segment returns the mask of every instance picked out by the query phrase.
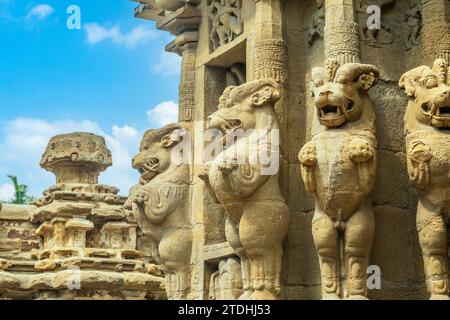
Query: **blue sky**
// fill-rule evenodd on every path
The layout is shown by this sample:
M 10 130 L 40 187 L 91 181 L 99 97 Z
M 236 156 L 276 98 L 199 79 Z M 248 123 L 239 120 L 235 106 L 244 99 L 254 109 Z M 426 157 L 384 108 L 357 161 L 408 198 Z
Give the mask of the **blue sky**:
M 100 182 L 118 186 L 125 195 L 129 188 L 137 179 L 137 175 L 130 166 L 131 157 L 137 151 L 139 140 L 146 129 L 160 126 L 176 119 L 178 92 L 180 58 L 174 54 L 164 52 L 163 48 L 172 39 L 168 33 L 156 30 L 153 22 L 134 18 L 133 10 L 137 3 L 127 0 L 44 0 L 40 2 L 21 0 L 0 0 L 0 106 L 0 200 L 4 200 L 11 196 L 11 187 L 6 174 L 17 174 L 21 183 L 28 184 L 32 195 L 37 196 L 46 188 L 54 183 L 54 176 L 39 167 L 39 160 L 49 138 L 54 134 L 76 131 L 89 131 L 104 135 L 113 154 L 113 167 L 108 169 L 100 178 Z M 81 10 L 81 30 L 69 30 L 65 24 L 69 16 L 66 11 L 70 5 L 78 5 Z

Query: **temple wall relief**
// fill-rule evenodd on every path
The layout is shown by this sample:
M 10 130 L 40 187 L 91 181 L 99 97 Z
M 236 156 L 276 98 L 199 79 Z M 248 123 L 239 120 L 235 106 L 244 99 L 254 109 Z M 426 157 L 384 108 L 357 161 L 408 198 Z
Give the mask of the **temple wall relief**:
M 436 59 L 432 67 L 420 66 L 405 73 L 400 80 L 399 84 L 409 98 L 408 104 L 405 116 L 405 125 L 407 164 L 409 177 L 416 190 L 418 197 L 417 215 L 416 220 L 420 244 L 422 251 L 427 288 L 432 299 L 449 299 L 448 274 L 448 244 L 447 223 L 449 216 L 449 166 L 450 160 L 448 153 L 450 146 L 450 137 L 447 130 L 450 126 L 450 98 L 449 71 L 448 62 L 443 59 Z

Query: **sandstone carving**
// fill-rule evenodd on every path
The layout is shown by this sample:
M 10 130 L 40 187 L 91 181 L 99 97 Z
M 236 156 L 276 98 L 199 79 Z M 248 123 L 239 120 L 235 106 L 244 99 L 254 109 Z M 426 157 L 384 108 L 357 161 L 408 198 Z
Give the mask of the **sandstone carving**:
M 359 24 L 361 27 L 361 33 L 360 31 L 361 38 L 373 45 L 389 45 L 393 43 L 395 39 L 394 33 L 390 25 L 383 21 L 383 13 L 386 7 L 395 3 L 396 0 L 380 0 L 376 1 L 358 0 L 357 2 L 359 6 L 356 11 L 359 13 Z M 382 11 L 381 16 L 381 28 L 369 28 L 367 25 L 367 20 L 369 16 L 367 9 L 369 5 L 376 5 L 380 7 Z
M 114 187 L 98 184 L 98 175 L 112 163 L 111 152 L 107 149 L 104 138 L 90 133 L 72 133 L 55 136 L 50 140 L 41 160 L 41 166 L 56 175 L 56 184 L 45 191 L 43 196 L 32 206 L 3 205 L 0 209 L 1 230 L 6 226 L 13 245 L 8 250 L 8 255 L 0 253 L 6 260 L 0 273 L 0 297 L 9 298 L 25 298 L 48 299 L 56 298 L 73 299 L 129 299 L 160 298 L 164 297 L 162 289 L 163 282 L 157 270 L 153 268 L 149 260 L 137 247 L 138 230 L 136 222 L 121 209 L 126 198 L 118 196 L 118 189 Z M 3 283 L 6 278 L 14 282 L 13 288 Z M 5 225 L 3 221 L 12 222 Z
M 229 257 L 231 258 L 221 260 L 218 266 L 218 270 L 211 275 L 210 283 L 209 298 L 211 300 L 236 300 L 241 296 L 243 292 L 242 288 L 243 286 L 242 282 L 241 267 L 240 263 L 238 259 L 233 257 Z
M 311 45 L 317 37 L 318 38 L 323 39 L 324 35 L 325 19 L 325 12 L 324 1 L 322 0 L 318 0 L 316 1 L 318 9 L 312 16 L 309 24 L 309 28 L 308 43 Z
M 327 60 L 325 68 L 313 68 L 311 91 L 314 98 L 315 110 L 314 121 L 319 123 L 311 141 L 302 148 L 299 154 L 299 160 L 301 164 L 301 173 L 306 189 L 315 195 L 315 210 L 312 226 L 313 237 L 320 260 L 323 299 L 338 299 L 343 297 L 353 299 L 367 297 L 366 280 L 366 271 L 370 258 L 374 232 L 374 217 L 370 194 L 375 180 L 377 142 L 375 136 L 374 122 L 375 118 L 373 107 L 367 92 L 375 83 L 379 76 L 379 71 L 375 66 L 356 63 L 339 64 L 336 60 Z
M 178 123 L 147 132 L 133 164 L 141 173 L 140 181 L 124 198 L 116 187 L 100 183 L 100 173 L 112 165 L 113 158 L 102 137 L 85 133 L 64 134 L 50 139 L 40 165 L 56 175 L 56 182 L 36 202 L 25 205 L 0 203 L 0 299 L 307 299 L 448 299 L 450 178 L 449 167 L 450 104 L 448 99 L 450 51 L 450 0 L 132 0 L 137 6 L 132 14 L 139 19 L 152 20 L 148 27 L 171 37 L 163 49 L 180 57 L 178 100 Z M 1 167 L 0 172 L 16 174 L 26 184 L 35 184 L 27 172 L 6 172 Z M 210 145 L 206 135 L 214 131 L 219 137 Z M 115 120 L 124 125 L 119 111 Z M 381 8 L 381 26 L 376 20 Z M 129 108 L 123 112 L 140 112 Z M 406 94 L 398 87 L 399 80 Z
M 449 196 L 450 184 L 449 180 L 450 158 L 448 150 L 450 150 L 450 136 L 448 130 L 450 126 L 450 76 L 449 67 L 446 61 L 438 58 L 434 63 L 433 67 L 421 66 L 405 73 L 401 78 L 399 83 L 401 88 L 405 90 L 409 100 L 405 116 L 405 127 L 408 171 L 410 179 L 416 189 L 419 200 L 417 211 L 417 229 L 422 250 L 427 287 L 432 299 L 449 299 L 448 274 L 448 250 L 446 221 L 448 221 L 450 200 Z
M 211 21 L 212 28 L 211 26 L 210 40 L 215 51 L 219 47 L 232 41 L 243 32 L 243 24 L 240 11 L 242 0 L 212 0 L 212 1 L 208 8 L 208 14 Z
M 188 201 L 189 165 L 174 158 L 173 150 L 182 139 L 182 128 L 176 124 L 171 124 L 156 130 L 149 130 L 145 133 L 140 146 L 140 153 L 133 158 L 133 167 L 140 172 L 140 183 L 132 189 L 126 205 L 126 209 L 131 209 L 144 233 L 150 240 L 154 259 L 166 275 L 166 290 L 169 299 L 185 299 L 189 293 L 190 283 L 190 261 L 192 246 L 192 233 L 190 219 L 188 215 L 189 202 Z
M 404 41 L 405 47 L 406 49 L 410 49 L 415 46 L 419 44 L 418 42 L 418 38 L 420 34 L 421 28 L 421 7 L 419 2 L 411 2 L 409 10 L 406 12 L 405 17 L 408 26 Z
M 226 75 L 226 81 L 227 87 L 230 86 L 238 86 L 245 83 L 246 81 L 246 72 L 245 68 L 246 66 L 242 64 L 234 64 L 227 70 Z
M 240 299 L 275 299 L 280 293 L 280 276 L 282 252 L 282 242 L 286 235 L 289 221 L 289 211 L 279 190 L 278 171 L 271 173 L 264 173 L 265 165 L 259 161 L 252 161 L 253 153 L 260 148 L 274 152 L 277 161 L 279 157 L 272 145 L 271 135 L 279 130 L 278 120 L 274 111 L 274 105 L 280 97 L 277 83 L 269 79 L 252 81 L 238 87 L 228 87 L 221 98 L 219 109 L 208 118 L 207 127 L 221 130 L 225 137 L 240 130 L 246 131 L 251 129 L 255 131 L 247 136 L 238 137 L 236 142 L 218 155 L 211 163 L 207 164 L 200 175 L 217 199 L 225 208 L 228 214 L 226 229 L 227 240 L 241 260 L 243 288 L 244 292 Z

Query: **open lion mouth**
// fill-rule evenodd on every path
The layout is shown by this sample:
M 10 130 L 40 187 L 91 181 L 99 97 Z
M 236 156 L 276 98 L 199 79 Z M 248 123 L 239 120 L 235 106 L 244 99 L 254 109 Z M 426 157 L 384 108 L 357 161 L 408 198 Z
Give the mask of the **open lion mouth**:
M 138 170 L 141 176 L 140 180 L 142 181 L 140 182 L 147 182 L 153 178 L 157 173 L 157 168 L 159 167 L 160 163 L 159 159 L 155 158 L 151 158 L 146 162 Z
M 449 117 L 450 119 L 450 106 L 445 106 L 438 108 L 436 114 L 438 116 L 445 117 Z
M 433 104 L 429 103 L 423 103 L 421 107 L 423 113 L 432 117 L 446 119 L 450 119 L 450 104 L 446 104 L 441 106 L 437 106 Z
M 223 119 L 225 120 L 224 124 L 220 126 L 220 129 L 223 135 L 222 138 L 222 143 L 224 144 L 228 143 L 229 136 L 234 134 L 234 132 L 242 127 L 242 121 L 238 119 Z
M 353 101 L 348 101 L 348 105 L 344 106 L 332 104 L 327 104 L 322 107 L 318 108 L 320 109 L 320 115 L 322 118 L 331 119 L 346 117 L 343 111 L 344 109 L 347 113 L 348 112 L 353 110 L 354 105 Z
M 421 106 L 422 113 L 426 116 L 431 126 L 442 129 L 446 129 L 450 128 L 450 101 L 445 101 L 437 103 L 429 102 L 424 102 Z
M 226 121 L 226 123 L 224 127 L 227 130 L 231 130 L 233 131 L 238 129 L 242 127 L 242 121 L 239 119 L 225 119 Z
M 341 108 L 339 106 L 327 105 L 320 109 L 321 115 L 323 117 L 334 117 L 341 116 L 342 114 Z

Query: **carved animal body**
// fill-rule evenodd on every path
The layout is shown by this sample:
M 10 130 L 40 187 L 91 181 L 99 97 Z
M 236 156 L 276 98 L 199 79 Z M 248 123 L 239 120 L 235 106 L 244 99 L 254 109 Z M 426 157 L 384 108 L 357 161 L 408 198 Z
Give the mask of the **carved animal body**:
M 365 275 L 370 258 L 374 229 L 374 218 L 370 195 L 374 182 L 376 166 L 376 143 L 374 124 L 375 119 L 373 107 L 366 92 L 377 80 L 379 73 L 375 66 L 352 63 L 341 65 L 335 60 L 328 60 L 325 68 L 317 68 L 313 69 L 312 93 L 315 98 L 315 114 L 313 126 L 313 139 L 304 146 L 299 154 L 302 177 L 307 191 L 314 193 L 316 202 L 312 228 L 313 236 L 320 260 L 322 280 L 322 291 L 323 299 L 339 299 L 344 297 L 354 299 L 366 298 L 367 293 Z
M 361 176 L 365 173 L 358 174 L 358 164 L 349 158 L 356 144 L 360 144 L 368 146 L 372 150 L 376 150 L 376 139 L 374 135 L 367 132 L 359 131 L 341 130 L 340 129 L 323 132 L 315 136 L 312 140 L 316 148 L 317 162 L 314 179 L 316 184 L 316 198 L 320 207 L 329 217 L 336 221 L 343 222 L 347 221 L 357 209 L 361 207 L 366 200 L 368 194 L 373 186 L 373 177 L 375 173 L 375 161 L 372 161 L 367 176 Z
M 141 174 L 140 184 L 132 189 L 127 204 L 133 211 L 144 234 L 148 236 L 153 247 L 153 256 L 164 272 L 167 280 L 166 289 L 169 299 L 186 299 L 190 289 L 190 261 L 192 245 L 192 233 L 191 226 L 188 216 L 189 209 L 187 200 L 189 179 L 189 164 L 177 164 L 173 161 L 171 153 L 174 146 L 180 142 L 177 132 L 182 129 L 178 125 L 172 124 L 157 130 L 150 130 L 145 134 L 141 144 L 140 152 L 133 160 L 133 167 L 139 170 Z
M 258 80 L 236 87 L 231 87 L 227 89 L 221 99 L 226 105 L 219 106 L 219 110 L 209 117 L 209 128 L 228 129 L 233 130 L 238 128 L 244 130 L 255 129 L 254 133 L 239 139 L 233 146 L 228 148 L 217 156 L 205 169 L 201 176 L 209 187 L 213 194 L 225 208 L 228 214 L 226 229 L 227 240 L 241 260 L 243 288 L 244 292 L 240 299 L 274 299 L 280 294 L 280 279 L 282 252 L 282 243 L 287 233 L 289 218 L 288 208 L 279 190 L 278 172 L 264 174 L 263 167 L 260 162 L 256 164 L 250 161 L 251 153 L 239 153 L 239 150 L 258 150 L 265 145 L 268 150 L 273 150 L 267 137 L 274 130 L 278 130 L 278 122 L 273 108 L 274 104 L 279 98 L 278 85 L 272 80 Z M 261 136 L 258 130 L 266 130 Z M 259 134 L 259 140 L 254 136 Z M 243 161 L 237 161 L 240 156 Z M 276 153 L 277 159 L 280 154 Z
M 418 67 L 404 74 L 401 79 L 399 84 L 410 98 L 405 115 L 405 126 L 408 170 L 410 178 L 417 191 L 419 201 L 417 211 L 417 228 L 423 256 L 428 291 L 431 299 L 449 299 L 448 274 L 448 252 L 446 221 L 449 222 L 450 204 L 450 130 L 450 91 L 449 68 L 446 61 L 438 58 L 432 68 L 425 66 Z

